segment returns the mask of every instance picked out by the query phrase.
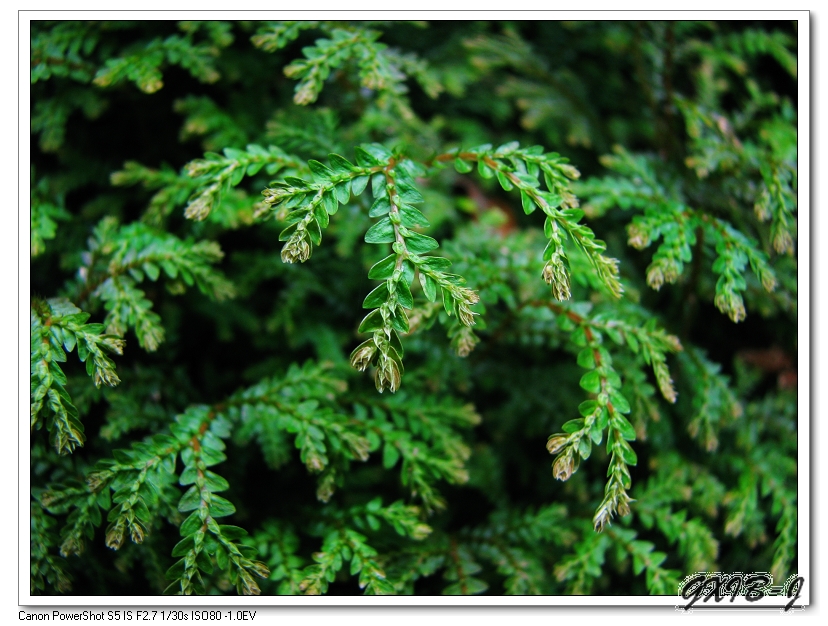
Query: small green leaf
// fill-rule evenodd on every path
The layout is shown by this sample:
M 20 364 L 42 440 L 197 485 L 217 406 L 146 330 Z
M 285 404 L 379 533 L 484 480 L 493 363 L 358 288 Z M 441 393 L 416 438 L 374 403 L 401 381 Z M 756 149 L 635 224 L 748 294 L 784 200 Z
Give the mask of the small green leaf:
M 143 498 L 139 497 L 136 501 L 133 510 L 136 518 L 141 522 L 148 525 L 151 522 L 152 516 Z
M 580 351 L 577 357 L 577 361 L 578 365 L 586 369 L 594 369 L 595 365 L 594 350 L 590 347 L 586 347 Z
M 184 512 L 198 508 L 201 501 L 201 497 L 199 489 L 194 484 L 181 498 L 178 505 L 178 509 L 180 512 Z
M 408 228 L 418 227 L 422 227 L 426 228 L 430 226 L 430 224 L 422 212 L 415 208 L 403 204 L 400 208 L 401 223 Z
M 220 545 L 217 545 L 215 553 L 216 563 L 220 570 L 226 570 L 229 565 L 229 558 L 224 548 Z
M 633 466 L 637 466 L 637 456 L 633 449 L 624 441 L 623 444 L 616 447 L 620 454 L 623 461 L 628 465 Z
M 211 471 L 207 470 L 205 473 L 206 483 L 206 487 L 212 492 L 220 492 L 229 489 L 229 484 L 227 480 Z
M 396 294 L 399 304 L 405 308 L 409 309 L 413 309 L 413 297 L 407 283 L 403 280 L 396 282 Z
M 108 510 L 111 506 L 111 500 L 110 493 L 109 489 L 102 489 L 99 493 L 96 500 L 97 504 L 101 509 Z
M 169 278 L 175 279 L 178 275 L 178 268 L 175 264 L 168 260 L 164 258 L 160 263 L 165 272 Z M 286 228 L 280 235 L 280 240 L 285 241 L 289 236 L 285 239 L 282 239 L 282 236 L 290 230 L 290 228 Z
M 612 427 L 618 431 L 625 440 L 631 441 L 636 439 L 636 434 L 634 428 L 628 420 L 623 416 L 619 414 L 615 414 L 612 420 Z
M 377 198 L 374 202 L 372 206 L 369 211 L 369 217 L 379 217 L 385 215 L 389 213 L 391 209 L 391 205 L 390 201 L 387 196 L 385 197 Z
M 245 175 L 245 167 L 236 167 L 233 171 L 230 178 L 230 186 L 234 187 L 238 185 L 243 179 Z
M 67 386 L 67 377 L 55 361 L 49 363 L 49 371 L 55 382 L 62 386 Z M 91 366 L 93 373 L 95 366 L 94 359 L 89 359 L 86 361 L 87 371 L 88 372 Z
M 315 160 L 308 160 L 308 166 L 313 173 L 315 178 L 320 181 L 323 182 L 330 180 L 333 176 L 333 171 L 320 162 Z
M 409 332 L 410 328 L 408 317 L 403 309 L 397 308 L 390 321 L 393 328 L 399 332 L 404 334 Z
M 209 448 L 203 448 L 201 457 L 203 461 L 207 467 L 219 464 L 225 461 L 227 458 L 225 454 L 218 450 L 213 450 Z
M 414 187 L 406 185 L 399 185 L 398 189 L 400 198 L 404 203 L 413 204 L 418 204 L 424 202 L 424 199 L 421 193 Z
M 454 302 L 450 291 L 445 288 L 442 288 L 442 297 L 445 311 L 450 317 L 453 313 L 454 309 Z
M 322 236 L 321 229 L 319 224 L 316 219 L 312 219 L 308 222 L 306 231 L 313 244 L 317 246 L 321 244 Z
M 194 484 L 198 476 L 199 469 L 194 466 L 190 466 L 185 468 L 181 475 L 179 480 L 179 484 L 183 486 Z
M 178 543 L 173 549 L 171 555 L 173 557 L 180 557 L 186 555 L 194 546 L 194 536 L 187 536 Z
M 370 167 L 378 165 L 379 161 L 373 156 L 363 148 L 360 146 L 355 147 L 355 154 L 357 162 L 361 167 Z
M 374 225 L 366 232 L 365 239 L 366 243 L 380 244 L 381 243 L 391 243 L 395 241 L 395 234 L 394 227 L 389 218 L 385 217 Z
M 389 293 L 387 282 L 383 282 L 369 293 L 364 300 L 363 304 L 363 308 L 373 309 L 379 307 L 387 301 Z
M 288 224 L 294 224 L 303 220 L 307 214 L 308 210 L 307 206 L 292 211 L 286 216 L 285 221 Z
M 280 241 L 286 241 L 290 239 L 290 238 L 296 230 L 297 227 L 295 223 L 286 228 L 280 233 L 279 238 Z M 171 279 L 176 277 L 171 275 Z M 177 276 L 177 267 L 175 272 Z M 167 270 L 168 275 L 171 273 Z M 165 270 L 167 269 L 165 266 Z
M 371 176 L 365 176 L 360 176 L 352 180 L 351 185 L 351 190 L 352 194 L 356 197 L 362 194 L 367 186 Z
M 390 469 L 394 467 L 400 458 L 400 454 L 397 448 L 393 444 L 386 442 L 383 449 L 383 467 L 386 469 Z
M 350 198 L 350 181 L 345 181 L 338 184 L 334 187 L 334 192 L 338 201 L 342 204 L 347 204 Z
M 571 433 L 579 431 L 583 428 L 584 424 L 584 419 L 579 418 L 577 419 L 573 419 L 566 422 L 562 425 L 562 430 L 567 433 Z
M 337 174 L 350 174 L 353 169 L 355 169 L 353 164 L 343 157 L 337 154 L 331 152 L 328 156 L 332 171 Z
M 583 437 L 579 440 L 578 447 L 578 452 L 582 460 L 587 460 L 591 454 L 592 446 L 590 439 L 587 437 Z
M 401 358 L 404 356 L 404 349 L 400 340 L 399 335 L 395 330 L 392 330 L 390 334 L 389 341 L 390 344 Z
M 520 193 L 522 205 L 524 212 L 528 215 L 535 211 L 536 205 L 530 195 L 522 189 Z
M 392 158 L 393 154 L 388 148 L 378 143 L 371 143 L 369 144 L 363 144 L 362 147 L 381 162 L 387 161 Z M 345 35 L 343 36 L 347 37 L 350 35 Z M 336 38 L 336 33 L 333 37 Z
M 229 159 L 234 160 L 240 160 L 245 156 L 242 150 L 230 147 L 223 148 L 224 155 Z M 221 160 L 220 157 L 216 160 Z
M 147 275 L 148 278 L 152 281 L 156 281 L 159 277 L 160 273 L 160 269 L 157 265 L 153 263 L 147 262 L 142 265 L 142 268 Z
M 373 175 L 371 180 L 372 188 L 372 195 L 376 198 L 384 197 L 388 195 L 385 176 L 383 173 L 378 173 Z
M 285 208 L 294 208 L 304 204 L 309 194 L 303 193 L 299 193 L 291 196 L 285 203 Z
M 579 404 L 578 408 L 580 413 L 583 417 L 587 417 L 593 415 L 598 405 L 597 401 L 593 400 L 587 400 Z
M 598 426 L 602 429 L 607 428 L 609 421 L 609 415 L 608 410 L 604 407 L 602 409 L 597 421 Z
M 211 496 L 210 510 L 210 514 L 213 518 L 217 518 L 227 516 L 233 514 L 236 510 L 234 505 L 223 497 L 216 495 Z
M 378 309 L 368 314 L 362 321 L 358 329 L 358 333 L 363 333 L 375 331 L 383 328 L 384 322 L 380 310 Z
M 407 259 L 403 261 L 401 269 L 402 269 L 402 279 L 409 287 L 413 282 L 415 274 L 415 265 L 409 260 Z
M 403 171 L 413 178 L 426 176 L 428 171 L 426 167 L 416 161 L 410 159 L 406 159 L 399 163 L 397 167 L 398 169 Z
M 512 190 L 513 186 L 512 182 L 508 178 L 507 174 L 501 171 L 497 171 L 496 175 L 498 181 L 503 189 L 508 192 Z
M 406 239 L 406 246 L 411 253 L 420 254 L 438 248 L 439 244 L 436 240 L 428 236 L 417 233 L 411 233 Z
M 429 301 L 433 302 L 436 301 L 438 285 L 434 279 L 429 275 L 422 271 L 419 271 L 419 280 L 425 294 Z
M 485 179 L 489 179 L 495 176 L 495 171 L 485 163 L 483 158 L 480 158 L 477 163 L 478 169 L 478 174 Z
M 592 425 L 590 432 L 590 436 L 593 442 L 597 445 L 601 443 L 603 436 L 603 430 L 599 424 L 599 420 L 596 420 Z
M 66 352 L 71 352 L 74 348 L 76 344 L 76 337 L 74 333 L 68 331 L 64 333 L 63 341 L 63 345 Z
M 433 271 L 441 271 L 447 269 L 451 266 L 451 261 L 443 257 L 427 256 L 420 259 L 418 263 L 423 266 L 423 267 Z
M 586 333 L 583 326 L 579 326 L 572 332 L 571 337 L 572 341 L 577 345 L 582 347 L 587 345 Z
M 555 224 L 552 217 L 546 216 L 544 223 L 544 234 L 549 240 L 556 234 L 554 228 Z M 554 252 L 557 247 L 554 242 L 550 242 L 547 244 L 547 248 L 552 248 Z M 544 257 L 544 260 L 549 260 L 551 257 L 551 253 L 549 258 Z
M 473 168 L 472 164 L 459 158 L 455 158 L 454 163 L 455 168 L 458 172 L 463 174 L 471 172 Z
M 610 393 L 610 400 L 613 406 L 617 411 L 621 413 L 626 414 L 630 413 L 631 409 L 630 405 L 628 401 L 622 394 L 617 392 L 612 392 L 614 393 Z
M 599 393 L 601 389 L 601 378 L 600 374 L 597 370 L 593 370 L 587 373 L 580 379 L 580 386 L 587 391 L 593 393 Z
M 572 208 L 568 208 L 560 212 L 566 216 L 567 220 L 574 224 L 576 224 L 585 214 L 582 209 Z M 559 206 L 563 200 L 561 196 L 555 195 L 551 198 L 547 199 L 547 202 L 555 207 Z
M 206 551 L 202 550 L 197 553 L 195 561 L 198 568 L 202 571 L 207 574 L 211 574 L 213 571 L 213 566 L 212 561 L 209 555 Z
M 374 265 L 369 271 L 368 276 L 369 279 L 380 280 L 384 280 L 390 278 L 393 274 L 396 267 L 397 255 L 392 254 Z
M 208 430 L 202 435 L 201 440 L 202 450 L 223 450 L 227 447 L 223 440 L 210 430 Z
M 203 526 L 203 522 L 198 511 L 196 511 L 189 516 L 180 526 L 180 534 L 183 536 L 189 536 L 196 532 Z
M 643 570 L 645 566 L 644 562 L 639 554 L 633 551 L 632 556 L 633 568 L 633 572 L 636 576 L 640 575 Z
M 514 174 L 514 175 L 524 187 L 538 188 L 540 184 L 536 177 L 532 175 L 523 173 L 519 171 Z
M 222 535 L 229 540 L 234 542 L 248 535 L 248 532 L 244 529 L 240 527 L 231 525 L 220 525 L 219 529 Z
M 178 561 L 173 565 L 166 571 L 165 575 L 168 580 L 179 580 L 184 574 L 186 567 L 185 561 L 183 559 Z
M 321 205 L 322 204 L 317 204 L 314 208 L 313 213 L 316 221 L 321 229 L 327 228 L 330 220 L 330 214 L 326 207 Z
M 338 199 L 333 191 L 327 191 L 322 197 L 322 203 L 326 212 L 330 215 L 332 215 L 336 213 L 338 209 Z

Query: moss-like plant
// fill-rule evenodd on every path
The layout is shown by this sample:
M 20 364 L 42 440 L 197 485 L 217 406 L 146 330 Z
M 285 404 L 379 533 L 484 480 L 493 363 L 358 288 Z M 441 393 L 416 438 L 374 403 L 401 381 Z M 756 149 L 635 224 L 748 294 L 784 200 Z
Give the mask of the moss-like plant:
M 796 28 L 788 24 L 694 23 L 32 22 L 31 593 L 448 594 L 676 593 L 679 580 L 696 571 L 771 571 L 778 583 L 797 571 Z

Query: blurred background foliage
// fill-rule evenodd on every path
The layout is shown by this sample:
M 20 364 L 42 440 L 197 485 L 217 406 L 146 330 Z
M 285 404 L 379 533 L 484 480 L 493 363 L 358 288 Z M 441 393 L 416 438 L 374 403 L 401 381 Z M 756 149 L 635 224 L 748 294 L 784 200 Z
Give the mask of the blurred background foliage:
M 31 22 L 31 292 L 32 296 L 31 589 L 36 594 L 276 593 L 555 594 L 674 594 L 681 578 L 696 571 L 772 572 L 778 585 L 797 571 L 797 69 L 796 24 L 777 22 Z M 349 367 L 372 265 L 389 253 L 363 243 L 372 202 L 354 186 L 306 264 L 284 264 L 280 258 L 285 212 L 263 214 L 262 192 L 273 179 L 310 180 L 331 152 L 354 163 L 355 147 L 374 144 L 425 165 L 415 172 L 429 233 L 478 297 L 475 334 L 430 302 L 415 280 L 402 389 L 379 395 L 370 377 Z M 553 151 L 577 169 L 560 188 L 574 224 L 582 218 L 617 262 L 624 294 L 617 299 L 587 253 L 572 242 L 561 244 L 572 299 L 545 284 L 543 223 L 499 175 L 440 166 L 465 150 L 498 158 L 512 141 Z

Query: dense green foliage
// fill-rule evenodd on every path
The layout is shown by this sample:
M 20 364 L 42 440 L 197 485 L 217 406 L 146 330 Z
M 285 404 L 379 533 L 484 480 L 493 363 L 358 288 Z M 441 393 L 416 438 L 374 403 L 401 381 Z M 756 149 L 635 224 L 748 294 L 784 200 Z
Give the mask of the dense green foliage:
M 466 23 L 32 22 L 31 357 L 31 591 L 40 594 L 355 594 L 675 594 L 679 579 L 696 571 L 772 571 L 778 585 L 797 571 L 796 26 L 789 23 L 527 22 Z

